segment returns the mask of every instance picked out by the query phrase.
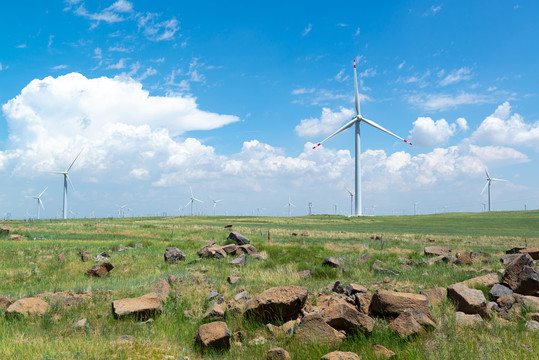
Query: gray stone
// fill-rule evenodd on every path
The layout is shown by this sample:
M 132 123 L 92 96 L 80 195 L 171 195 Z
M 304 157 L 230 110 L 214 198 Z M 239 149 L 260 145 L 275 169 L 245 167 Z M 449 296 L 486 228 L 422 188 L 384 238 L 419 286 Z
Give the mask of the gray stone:
M 370 311 L 377 314 L 384 315 L 397 316 L 406 310 L 413 310 L 417 309 L 421 310 L 428 315 L 428 301 L 426 296 L 418 294 L 408 293 L 403 293 L 385 290 L 377 290 L 373 296 L 370 307 Z
M 329 346 L 336 346 L 345 340 L 345 334 L 336 330 L 325 322 L 321 315 L 317 313 L 310 313 L 303 317 L 294 335 L 300 343 L 321 344 Z
M 271 288 L 263 292 L 254 298 L 247 301 L 245 305 L 244 317 L 249 318 L 255 318 L 269 321 L 282 319 L 287 320 L 297 317 L 305 304 L 308 294 L 308 288 L 299 286 L 284 286 Z
M 489 292 L 490 298 L 495 301 L 499 298 L 504 295 L 512 295 L 513 291 L 508 287 L 504 285 L 500 284 L 495 284 L 491 289 Z
M 164 259 L 166 262 L 173 263 L 177 263 L 181 261 L 185 260 L 185 256 L 182 251 L 175 247 L 168 247 L 165 252 L 164 255 Z
M 337 294 L 342 294 L 344 293 L 344 289 L 342 285 L 341 281 L 337 280 L 334 284 L 332 288 L 332 292 L 339 293 Z
M 424 248 L 424 254 L 428 256 L 433 256 L 448 255 L 451 253 L 451 249 L 449 247 L 435 246 L 429 246 Z
M 514 292 L 525 295 L 532 295 L 539 291 L 539 273 L 534 269 L 530 267 L 533 262 L 532 258 L 527 254 L 521 254 L 508 264 L 505 270 L 503 277 L 504 280 Z
M 374 320 L 367 315 L 361 313 L 355 308 L 353 306 L 343 302 L 338 302 L 332 304 L 324 310 L 323 315 L 329 325 L 338 330 L 343 330 L 348 333 L 353 332 L 371 333 L 374 325 Z
M 482 322 L 483 320 L 479 314 L 466 314 L 462 312 L 458 311 L 455 314 L 455 320 L 457 324 L 465 326 L 473 326 L 478 324 Z
M 237 245 L 245 245 L 250 243 L 250 241 L 248 238 L 237 232 L 231 232 L 228 237 L 227 239 L 234 241 Z
M 487 304 L 486 299 L 482 291 L 474 289 L 471 289 L 461 283 L 457 283 L 452 285 L 447 288 L 447 292 L 448 298 L 454 301 L 456 305 L 457 311 L 461 311 L 467 314 L 478 314 L 482 316 L 487 315 Z
M 245 254 L 241 254 L 241 255 L 234 259 L 229 262 L 229 264 L 237 266 L 245 266 L 247 262 L 247 258 Z
M 92 277 L 103 277 L 107 276 L 112 269 L 114 269 L 114 266 L 109 262 L 104 262 L 104 263 L 93 266 L 92 268 L 86 271 L 86 275 Z
M 507 254 L 503 256 L 502 257 L 500 260 L 501 261 L 503 265 L 507 265 L 512 261 L 519 256 L 521 255 L 517 253 L 513 253 L 515 254 Z
M 534 320 L 529 320 L 531 321 L 526 322 L 525 326 L 526 328 L 527 329 L 531 331 L 539 331 L 539 322 Z
M 343 266 L 344 264 L 344 262 L 342 258 L 336 258 L 332 256 L 330 256 L 325 258 L 324 259 L 322 265 L 323 266 L 327 266 L 335 268 L 339 268 Z
M 132 316 L 138 319 L 142 319 L 144 320 L 159 315 L 162 311 L 162 302 L 160 298 L 157 294 L 153 292 L 136 298 L 128 298 L 112 301 L 112 310 L 115 318 L 120 318 Z
M 288 352 L 285 349 L 278 347 L 277 348 L 273 348 L 269 350 L 268 350 L 266 358 L 268 360 L 290 360 L 291 358 Z
M 357 293 L 365 293 L 368 291 L 367 290 L 364 286 L 353 283 L 351 283 L 346 287 L 345 292 L 345 293 L 347 296 L 351 296 L 356 294 Z

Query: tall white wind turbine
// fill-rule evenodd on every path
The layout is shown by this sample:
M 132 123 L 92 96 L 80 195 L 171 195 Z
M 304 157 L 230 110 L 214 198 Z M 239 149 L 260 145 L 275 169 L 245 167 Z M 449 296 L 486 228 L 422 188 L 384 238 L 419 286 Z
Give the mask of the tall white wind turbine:
M 184 206 L 186 207 L 190 205 L 191 205 L 191 216 L 193 216 L 193 203 L 196 201 L 202 203 L 204 202 L 194 197 L 191 186 L 190 189 L 191 196 L 190 201 Z
M 362 216 L 361 182 L 361 173 L 360 150 L 360 125 L 362 121 L 390 135 L 411 145 L 411 143 L 389 131 L 373 121 L 367 119 L 362 116 L 360 112 L 360 105 L 357 81 L 357 77 L 355 59 L 354 60 L 354 76 L 355 96 L 354 100 L 355 104 L 356 114 L 351 120 L 339 129 L 330 135 L 325 139 L 313 147 L 313 149 L 340 133 L 355 125 L 355 195 L 356 193 L 355 202 L 355 216 Z
M 283 207 L 288 207 L 288 217 L 292 216 L 291 215 L 291 206 L 294 207 L 296 206 L 291 202 L 291 200 L 289 196 L 288 203 Z
M 353 215 L 353 203 L 354 193 L 352 191 L 345 187 L 346 191 L 348 192 L 350 196 L 351 206 L 351 211 L 350 215 Z
M 212 199 L 213 205 L 213 216 L 216 216 L 216 207 L 217 203 L 221 202 L 222 200 L 223 202 L 223 199 L 217 200 Z
M 37 220 L 41 219 L 40 218 L 40 212 L 39 207 L 41 206 L 43 209 L 44 211 L 44 206 L 42 200 L 41 201 L 41 196 L 44 194 L 48 187 L 46 187 L 39 195 L 33 196 L 27 196 L 25 197 L 30 197 L 34 199 L 37 199 Z
M 499 179 L 495 178 L 491 178 L 486 168 L 484 168 L 487 177 L 486 179 L 486 183 L 481 193 L 482 195 L 487 187 L 488 187 L 488 210 L 490 213 L 491 209 L 491 182 L 494 181 L 506 182 L 508 180 Z
M 68 181 L 71 186 L 74 191 L 74 189 L 73 185 L 68 175 L 69 172 L 72 167 L 82 152 L 82 149 L 77 156 L 73 161 L 66 171 L 62 172 L 50 172 L 48 173 L 58 174 L 62 174 L 64 178 L 64 183 L 63 204 L 63 219 L 67 219 L 67 192 L 68 186 L 67 188 Z

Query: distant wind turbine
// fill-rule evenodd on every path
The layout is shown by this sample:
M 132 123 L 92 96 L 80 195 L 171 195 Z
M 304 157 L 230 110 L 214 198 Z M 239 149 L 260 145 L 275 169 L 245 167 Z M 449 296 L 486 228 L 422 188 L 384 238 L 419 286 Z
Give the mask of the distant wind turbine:
M 486 183 L 481 193 L 482 195 L 488 186 L 488 210 L 490 213 L 491 209 L 491 182 L 494 181 L 506 182 L 508 180 L 499 179 L 495 178 L 491 178 L 486 168 L 484 168 L 487 177 L 486 179 Z
M 122 217 L 123 219 L 124 215 L 124 208 L 128 205 L 126 204 L 122 205 L 116 205 L 118 208 L 118 217 Z
M 360 105 L 357 81 L 357 77 L 355 59 L 354 60 L 354 74 L 355 96 L 354 102 L 355 102 L 356 115 L 346 124 L 322 141 L 313 147 L 313 149 L 340 133 L 355 125 L 355 195 L 356 193 L 355 202 L 355 216 L 362 216 L 361 191 L 361 172 L 360 149 L 360 125 L 362 121 L 390 135 L 411 145 L 411 143 L 404 139 L 398 136 L 374 122 L 363 117 L 360 112 Z
M 67 219 L 67 189 L 68 189 L 67 185 L 68 181 L 74 191 L 74 189 L 73 185 L 68 175 L 68 173 L 82 152 L 82 149 L 77 156 L 73 161 L 66 171 L 62 172 L 50 172 L 48 173 L 58 174 L 62 174 L 64 178 L 64 183 L 63 204 L 63 219 Z
M 353 203 L 354 193 L 347 188 L 345 186 L 346 191 L 348 192 L 350 196 L 351 206 L 351 213 L 349 214 L 353 215 Z
M 34 199 L 37 199 L 37 220 L 41 219 L 40 218 L 40 212 L 39 207 L 41 206 L 43 209 L 44 211 L 44 206 L 42 200 L 41 201 L 41 196 L 44 194 L 48 187 L 46 187 L 39 195 L 33 196 L 27 196 L 25 197 L 30 197 Z
M 291 207 L 295 207 L 295 206 L 291 201 L 290 196 L 288 202 L 284 207 L 288 207 L 288 217 L 292 216 L 291 215 Z
M 196 201 L 202 203 L 204 202 L 194 197 L 191 186 L 190 188 L 190 190 L 191 196 L 190 201 L 186 204 L 184 208 L 190 205 L 191 205 L 191 216 L 193 216 L 193 203 Z
M 213 216 L 216 216 L 216 207 L 217 203 L 221 202 L 222 200 L 223 202 L 223 199 L 217 200 L 213 200 L 212 198 L 213 206 Z

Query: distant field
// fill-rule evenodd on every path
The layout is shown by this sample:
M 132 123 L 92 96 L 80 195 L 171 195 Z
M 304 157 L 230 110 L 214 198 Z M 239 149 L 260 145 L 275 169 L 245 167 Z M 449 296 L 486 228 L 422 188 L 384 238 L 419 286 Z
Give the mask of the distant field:
M 248 341 L 260 336 L 271 339 L 265 324 L 247 321 L 240 315 L 227 314 L 225 320 L 232 331 L 243 330 L 246 338 L 241 347 L 234 345 L 229 352 L 203 355 L 193 347 L 193 337 L 209 305 L 208 294 L 213 288 L 225 299 L 233 299 L 238 292 L 246 290 L 249 296 L 255 296 L 271 286 L 305 285 L 313 297 L 336 281 L 360 283 L 372 292 L 380 288 L 417 293 L 422 289 L 448 285 L 500 269 L 499 259 L 509 247 L 526 245 L 539 248 L 539 211 L 521 212 L 459 213 L 417 216 L 369 217 L 314 216 L 283 218 L 261 217 L 201 217 L 43 220 L 31 222 L 11 221 L 6 224 L 12 232 L 27 237 L 22 242 L 0 237 L 0 295 L 13 300 L 42 293 L 70 290 L 88 294 L 92 298 L 78 307 L 67 309 L 55 307 L 42 318 L 10 318 L 0 311 L 0 359 L 176 359 L 179 355 L 195 359 L 264 359 L 268 348 L 278 345 L 288 349 L 293 359 L 316 360 L 331 349 L 324 347 L 306 347 L 290 339 L 274 339 L 263 345 L 249 345 Z M 454 312 L 453 304 L 446 301 L 430 310 L 440 329 L 410 340 L 399 340 L 379 318 L 372 334 L 349 337 L 338 349 L 357 352 L 364 359 L 374 359 L 372 344 L 382 344 L 397 353 L 397 359 L 537 359 L 539 333 L 525 330 L 522 319 L 516 318 L 508 325 L 500 326 L 494 318 L 475 328 L 458 329 L 447 315 Z M 161 315 L 151 324 L 139 324 L 136 319 L 114 320 L 111 314 L 111 300 L 139 296 L 148 292 L 156 282 L 173 274 L 181 280 L 173 289 Z M 222 227 L 232 223 L 232 229 L 247 236 L 266 260 L 260 261 L 250 259 L 245 267 L 237 268 L 228 264 L 229 259 L 198 259 L 197 250 L 212 239 L 221 245 L 229 243 L 226 238 L 231 230 Z M 454 252 L 481 251 L 481 256 L 470 266 L 439 263 L 427 267 L 419 265 L 426 260 L 422 252 L 423 247 L 431 244 L 451 247 Z M 98 261 L 82 262 L 78 254 L 81 249 L 95 255 L 103 251 L 109 252 L 115 269 L 106 278 L 89 278 L 83 273 Z M 163 253 L 167 246 L 176 246 L 186 254 L 186 261 L 174 265 L 163 262 Z M 321 263 L 326 256 L 343 257 L 347 272 L 322 267 Z M 374 260 L 383 261 L 396 275 L 379 274 L 372 271 Z M 83 330 L 75 330 L 72 325 L 83 317 L 88 319 L 89 327 Z M 134 337 L 134 343 L 120 344 L 116 337 L 127 334 Z M 226 282 L 228 275 L 239 275 L 243 281 L 233 285 Z M 295 273 L 307 269 L 314 270 L 311 277 L 303 279 Z M 380 241 L 370 237 L 382 233 L 386 244 L 382 252 Z M 140 242 L 144 247 L 119 251 Z M 371 257 L 365 262 L 356 261 L 364 253 Z M 65 261 L 56 260 L 59 253 L 64 253 Z M 433 237 L 434 243 L 427 242 L 427 237 Z

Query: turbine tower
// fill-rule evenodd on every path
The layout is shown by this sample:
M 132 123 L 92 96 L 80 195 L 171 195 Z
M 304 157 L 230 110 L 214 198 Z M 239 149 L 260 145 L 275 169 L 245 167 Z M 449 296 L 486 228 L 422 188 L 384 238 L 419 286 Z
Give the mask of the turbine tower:
M 40 214 L 39 205 L 40 207 L 40 204 L 44 211 L 44 206 L 42 200 L 41 201 L 41 196 L 44 194 L 48 187 L 46 187 L 39 195 L 33 196 L 27 196 L 25 197 L 30 197 L 34 199 L 37 199 L 37 220 L 41 219 L 40 218 Z
M 487 177 L 486 179 L 486 183 L 481 193 L 482 195 L 485 190 L 488 186 L 488 210 L 490 213 L 491 209 L 491 182 L 494 181 L 506 182 L 508 180 L 499 179 L 495 178 L 491 178 L 486 168 L 484 168 Z
M 190 201 L 186 204 L 184 208 L 190 205 L 191 205 L 191 216 L 193 216 L 193 203 L 196 201 L 202 203 L 204 202 L 194 197 L 191 186 L 190 188 L 190 190 L 191 196 Z
M 216 216 L 216 207 L 217 203 L 223 201 L 223 199 L 217 200 L 213 200 L 212 198 L 213 206 L 213 216 Z
M 349 189 L 345 187 L 346 191 L 348 192 L 350 196 L 351 206 L 351 217 L 353 214 L 353 200 L 354 196 L 353 192 L 349 190 Z
M 66 171 L 62 172 L 50 172 L 48 173 L 58 174 L 62 174 L 64 178 L 64 183 L 63 204 L 63 219 L 67 219 L 67 189 L 68 189 L 67 185 L 68 181 L 74 191 L 74 189 L 73 185 L 68 175 L 69 170 L 70 170 L 82 152 L 82 149 L 77 156 L 73 161 Z
M 288 207 L 288 217 L 292 216 L 291 215 L 291 206 L 294 207 L 296 206 L 292 203 L 291 204 L 290 195 L 289 198 L 288 203 L 283 207 Z
M 355 104 L 356 114 L 350 121 L 330 135 L 325 139 L 313 147 L 313 149 L 340 133 L 355 125 L 355 195 L 356 193 L 355 202 L 355 216 L 362 216 L 361 191 L 361 173 L 360 150 L 360 125 L 362 121 L 390 135 L 411 145 L 411 143 L 404 139 L 398 136 L 374 122 L 363 117 L 360 112 L 360 107 L 355 59 L 354 60 L 354 76 L 355 96 L 354 100 Z

